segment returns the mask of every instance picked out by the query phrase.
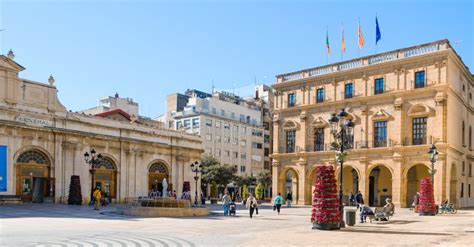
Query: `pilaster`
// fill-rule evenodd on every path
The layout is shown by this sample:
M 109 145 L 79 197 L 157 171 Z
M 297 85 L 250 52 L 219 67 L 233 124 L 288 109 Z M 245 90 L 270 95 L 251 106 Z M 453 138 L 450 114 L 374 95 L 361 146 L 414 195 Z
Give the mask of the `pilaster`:
M 307 190 L 306 187 L 309 183 L 306 183 L 307 163 L 306 159 L 302 157 L 300 157 L 298 164 L 299 175 L 298 182 L 298 193 L 297 204 L 300 205 L 304 205 L 305 203 L 306 194 Z

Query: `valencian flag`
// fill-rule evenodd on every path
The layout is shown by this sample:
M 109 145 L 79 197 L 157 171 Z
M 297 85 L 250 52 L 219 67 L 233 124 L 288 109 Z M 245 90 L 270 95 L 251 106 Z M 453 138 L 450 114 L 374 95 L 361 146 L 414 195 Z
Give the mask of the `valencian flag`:
M 376 21 L 375 19 L 376 23 L 376 46 L 378 42 L 380 39 L 381 41 L 381 33 L 378 22 L 377 15 L 376 17 Z
M 341 45 L 342 53 L 345 53 L 346 52 L 346 48 L 344 36 L 344 29 L 342 25 L 342 43 Z
M 360 24 L 360 20 L 359 22 L 358 29 L 358 45 L 360 50 L 364 45 L 364 38 L 362 32 L 362 28 Z
M 330 48 L 329 39 L 328 32 L 327 30 L 326 38 L 326 42 L 327 52 L 327 56 L 331 55 L 330 54 Z

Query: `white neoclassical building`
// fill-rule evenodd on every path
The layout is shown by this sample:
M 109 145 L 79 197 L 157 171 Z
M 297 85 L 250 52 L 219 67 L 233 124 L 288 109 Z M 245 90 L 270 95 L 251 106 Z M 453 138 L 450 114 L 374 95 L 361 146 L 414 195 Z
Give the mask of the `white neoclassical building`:
M 104 111 L 95 115 L 67 111 L 58 99 L 57 90 L 54 84 L 54 78 L 50 77 L 47 84 L 20 78 L 19 74 L 24 68 L 14 60 L 13 52 L 6 56 L 0 55 L 0 196 L 8 195 L 21 197 L 23 201 L 47 201 L 61 203 L 67 203 L 71 176 L 79 174 L 83 203 L 88 202 L 92 185 L 101 187 L 115 202 L 125 202 L 129 199 L 160 189 L 162 180 L 166 177 L 170 188 L 180 193 L 185 190 L 190 190 L 193 196 L 196 189 L 190 167 L 191 162 L 199 160 L 202 152 L 202 142 L 199 137 L 165 128 L 147 119 L 142 120 L 138 117 L 134 117 L 119 109 Z M 94 149 L 104 157 L 95 167 L 94 182 L 90 172 L 91 166 L 84 161 L 84 153 Z

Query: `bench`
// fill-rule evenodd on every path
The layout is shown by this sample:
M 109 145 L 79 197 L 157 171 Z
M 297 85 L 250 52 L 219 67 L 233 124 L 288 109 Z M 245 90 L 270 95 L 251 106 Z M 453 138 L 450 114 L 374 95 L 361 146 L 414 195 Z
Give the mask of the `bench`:
M 389 217 L 393 217 L 394 213 L 394 209 L 387 211 L 387 209 L 383 207 L 376 207 L 374 211 L 374 215 L 367 215 L 370 221 L 371 224 L 372 222 L 372 220 L 381 221 L 382 219 L 386 219 L 387 221 L 391 218 Z
M 10 195 L 1 195 L 0 198 L 0 205 L 11 204 L 15 204 L 13 203 L 20 204 L 22 203 L 22 200 L 20 196 Z

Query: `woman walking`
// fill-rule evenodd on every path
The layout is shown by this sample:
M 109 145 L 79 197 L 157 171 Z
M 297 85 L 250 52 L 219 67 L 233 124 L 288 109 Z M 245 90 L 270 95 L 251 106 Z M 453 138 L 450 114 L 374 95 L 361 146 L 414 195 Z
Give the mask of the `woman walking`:
M 280 214 L 281 204 L 282 206 L 283 200 L 283 196 L 282 198 L 281 193 L 277 193 L 279 194 L 274 198 L 273 206 L 274 204 L 274 210 L 276 209 L 278 213 L 279 214 Z
M 258 203 L 255 197 L 251 194 L 250 194 L 249 198 L 247 200 L 246 204 L 246 208 L 250 209 L 249 210 L 249 213 L 251 219 L 253 216 L 253 214 L 256 209 L 258 205 L 256 204 Z

